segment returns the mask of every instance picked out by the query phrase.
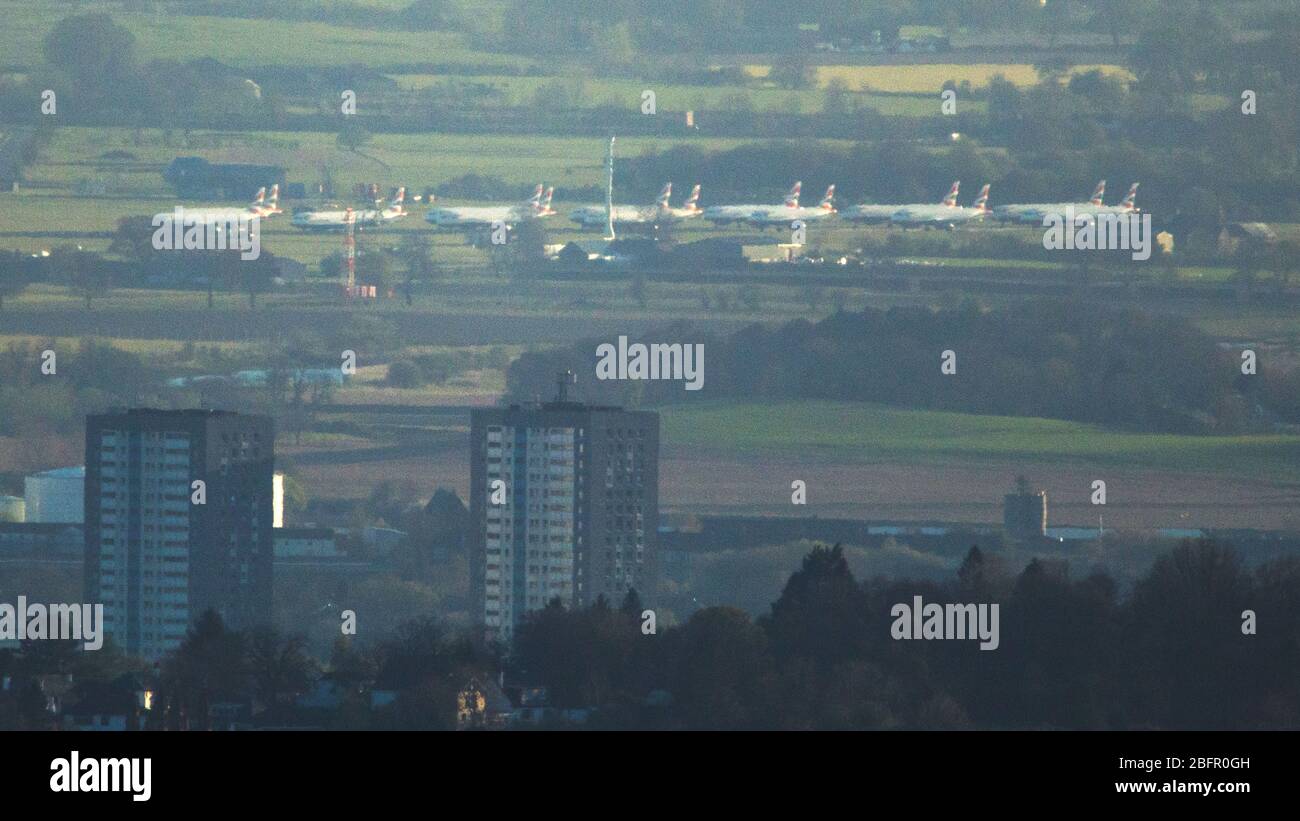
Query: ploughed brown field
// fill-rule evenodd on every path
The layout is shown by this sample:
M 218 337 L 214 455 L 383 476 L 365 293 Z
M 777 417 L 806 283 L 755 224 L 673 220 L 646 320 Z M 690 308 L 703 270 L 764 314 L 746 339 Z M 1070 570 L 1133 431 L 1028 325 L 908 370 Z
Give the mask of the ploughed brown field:
M 1211 471 L 1135 463 L 1119 465 L 1100 455 L 1075 452 L 1066 463 L 1038 453 L 1020 458 L 958 453 L 912 459 L 898 453 L 878 456 L 870 449 L 818 447 L 810 455 L 727 440 L 713 445 L 673 440 L 670 426 L 687 435 L 675 420 L 665 424 L 660 471 L 661 510 L 665 513 L 819 516 L 882 521 L 1000 523 L 1002 499 L 1022 473 L 1048 494 L 1049 525 L 1095 527 L 1103 515 L 1106 528 L 1243 528 L 1300 530 L 1300 483 L 1281 472 Z M 277 442 L 278 462 L 297 473 L 310 499 L 365 499 L 381 481 L 410 480 L 425 497 L 439 487 L 453 488 L 465 500 L 469 493 L 468 433 L 458 408 L 443 408 L 442 427 L 404 430 L 395 441 L 310 435 L 297 445 L 287 432 Z M 36 437 L 0 437 L 0 470 L 21 493 L 20 476 L 49 468 L 82 463 L 81 436 Z M 807 505 L 791 504 L 791 483 L 796 479 L 807 483 Z M 1092 481 L 1106 481 L 1107 504 L 1091 505 Z M 388 424 L 415 420 L 378 416 L 359 408 L 352 417 Z
M 660 468 L 661 510 L 665 513 L 801 515 L 882 520 L 1000 523 L 1002 499 L 1022 471 L 1029 476 L 1034 486 L 1048 491 L 1049 525 L 1097 526 L 1100 512 L 1107 528 L 1223 528 L 1300 529 L 1300 485 L 1262 480 L 1238 480 L 1158 469 L 1090 470 L 1086 464 L 1059 468 L 1049 464 L 975 461 L 936 465 L 870 464 L 824 456 L 804 461 L 755 457 L 741 453 L 710 453 L 664 443 Z M 413 456 L 374 460 L 365 451 L 350 459 L 345 452 L 333 452 L 328 462 L 299 466 L 308 494 L 324 497 L 364 498 L 379 481 L 412 479 L 426 496 L 439 486 L 453 488 L 466 500 L 469 481 L 468 438 Z M 1101 507 L 1090 504 L 1091 482 L 1097 477 L 1107 482 L 1107 505 Z M 797 479 L 807 482 L 808 505 L 791 505 L 791 482 Z

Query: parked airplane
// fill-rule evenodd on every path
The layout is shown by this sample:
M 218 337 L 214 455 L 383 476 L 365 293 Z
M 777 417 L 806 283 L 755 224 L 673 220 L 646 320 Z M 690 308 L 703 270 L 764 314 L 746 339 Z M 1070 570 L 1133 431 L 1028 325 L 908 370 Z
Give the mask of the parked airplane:
M 398 219 L 407 215 L 403 204 L 405 200 L 405 187 L 399 187 L 389 206 L 384 209 L 305 211 L 294 214 L 291 221 L 294 226 L 306 230 L 343 230 L 348 225 L 349 213 L 357 226 L 370 226 L 383 224 Z
M 951 228 L 957 225 L 983 219 L 989 212 L 987 205 L 989 195 L 990 185 L 985 183 L 972 207 L 967 208 L 954 205 L 917 205 L 899 209 L 891 218 L 892 224 L 908 227 L 944 227 Z
M 613 222 L 618 227 L 654 227 L 697 216 L 701 213 L 697 205 L 701 186 L 696 185 L 682 208 L 672 208 L 670 202 L 672 183 L 667 182 L 653 205 L 646 206 L 628 205 L 615 205 L 612 209 Z M 570 219 L 585 228 L 605 228 L 607 221 L 606 207 L 602 206 L 587 206 L 571 211 Z
M 851 222 L 870 223 L 885 223 L 890 222 L 894 215 L 903 209 L 914 207 L 908 204 L 860 204 L 846 209 L 839 214 L 840 218 Z M 960 181 L 954 181 L 947 194 L 941 201 L 940 207 L 956 208 Z
M 831 184 L 822 199 L 816 207 L 794 205 L 768 206 L 757 209 L 751 214 L 750 222 L 761 227 L 787 225 L 797 220 L 806 221 L 821 219 L 832 216 L 836 213 L 833 203 L 835 186 Z
M 621 204 L 610 207 L 608 215 L 606 206 L 587 206 L 576 209 L 570 213 L 570 220 L 586 228 L 604 228 L 610 218 L 616 226 L 654 226 L 659 224 L 661 216 L 668 207 L 668 202 L 671 194 L 672 182 L 667 182 L 653 205 L 646 206 Z
M 478 206 L 442 207 L 431 209 L 425 215 L 426 221 L 438 227 L 456 229 L 486 229 L 499 222 L 508 228 L 520 222 L 552 215 L 556 213 L 550 206 L 550 196 L 553 192 L 553 188 L 546 191 L 547 196 L 543 199 L 544 187 L 538 184 L 530 198 L 520 204 L 508 206 Z
M 997 219 L 1005 221 L 1040 223 L 1045 215 L 1051 213 L 1063 213 L 1066 207 L 1073 206 L 1077 213 L 1081 208 L 1102 206 L 1105 190 L 1106 182 L 1103 178 L 1097 185 L 1087 203 L 1035 203 L 1003 205 L 993 209 L 993 216 Z
M 253 217 L 260 217 L 269 216 L 266 201 L 266 187 L 260 187 L 257 192 L 254 200 L 248 205 L 244 207 L 212 207 L 184 208 L 185 218 L 193 223 L 226 222 Z M 278 186 L 275 194 L 278 195 Z
M 801 181 L 796 181 L 786 196 L 782 205 L 768 205 L 750 204 L 715 206 L 703 210 L 702 214 L 705 219 L 716 224 L 729 224 L 737 222 L 750 222 L 757 211 L 798 208 L 801 189 Z

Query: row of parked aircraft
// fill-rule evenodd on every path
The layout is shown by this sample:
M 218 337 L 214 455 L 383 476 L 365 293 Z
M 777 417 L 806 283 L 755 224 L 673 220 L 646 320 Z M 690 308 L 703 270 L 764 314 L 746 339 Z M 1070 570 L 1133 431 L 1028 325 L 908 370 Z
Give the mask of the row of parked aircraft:
M 492 206 L 432 207 L 425 214 L 426 221 L 440 228 L 481 230 L 500 224 L 511 227 L 523 221 L 552 216 L 557 213 L 550 205 L 554 190 L 539 184 L 530 198 L 517 205 Z M 362 226 L 381 225 L 408 216 L 405 207 L 405 188 L 398 188 L 395 195 L 383 209 L 304 210 L 294 214 L 291 224 L 305 230 L 342 230 L 350 222 Z
M 394 196 L 384 208 L 367 209 L 308 210 L 295 213 L 290 222 L 296 227 L 308 230 L 342 230 L 350 222 L 362 226 L 383 224 L 405 216 L 405 188 L 398 188 Z M 279 204 L 279 184 L 271 186 L 269 196 L 266 187 L 259 188 L 253 201 L 245 207 L 210 207 L 187 209 L 186 219 L 196 223 L 223 223 L 253 217 L 266 219 L 285 212 Z
M 801 182 L 795 182 L 781 204 L 743 204 L 697 208 L 700 186 L 695 187 L 685 209 L 670 209 L 666 203 L 671 184 L 666 186 L 655 207 L 614 206 L 614 224 L 659 224 L 697 216 L 718 225 L 741 223 L 760 227 L 787 226 L 796 220 L 806 222 L 833 217 L 855 223 L 912 226 L 951 227 L 991 217 L 1001 221 L 1039 223 L 1049 214 L 1063 213 L 1068 206 L 1073 209 L 1077 219 L 1087 220 L 1100 214 L 1124 214 L 1136 212 L 1135 198 L 1138 184 L 1133 184 L 1120 205 L 1104 206 L 1105 180 L 1099 182 L 1090 199 L 1084 203 L 1034 203 L 1006 205 L 990 209 L 988 205 L 990 185 L 984 185 L 970 207 L 958 205 L 960 181 L 954 181 L 946 196 L 938 204 L 860 204 L 838 212 L 834 205 L 835 186 L 831 185 L 816 206 L 800 206 Z M 574 212 L 571 218 L 585 227 L 605 225 L 604 208 L 588 207 Z
M 780 204 L 742 204 L 699 207 L 701 188 L 697 183 L 681 207 L 671 206 L 672 182 L 666 184 L 652 205 L 585 206 L 570 212 L 569 219 L 584 229 L 605 229 L 610 216 L 616 228 L 658 227 L 700 218 L 717 225 L 743 224 L 760 227 L 788 226 L 795 221 L 809 222 L 834 217 L 854 223 L 949 228 L 990 218 L 1000 221 L 1041 224 L 1045 216 L 1073 209 L 1077 220 L 1089 220 L 1101 214 L 1123 215 L 1138 212 L 1135 202 L 1138 183 L 1133 183 L 1120 205 L 1104 205 L 1105 180 L 1100 181 L 1086 203 L 1026 203 L 988 207 L 990 185 L 984 185 L 969 208 L 958 204 L 960 181 L 954 181 L 945 197 L 937 204 L 859 204 L 838 212 L 834 205 L 835 185 L 830 185 L 816 206 L 800 206 L 801 182 L 795 182 Z M 530 198 L 516 205 L 490 206 L 430 207 L 424 219 L 435 227 L 454 230 L 486 230 L 502 224 L 509 229 L 522 222 L 557 215 L 551 205 L 554 189 L 538 184 Z M 400 187 L 386 205 L 369 209 L 306 210 L 294 214 L 290 223 L 303 230 L 343 230 L 349 222 L 362 226 L 382 225 L 407 216 L 404 204 L 406 189 Z M 224 220 L 250 216 L 267 218 L 284 212 L 278 202 L 278 185 L 258 190 L 255 200 L 244 208 L 210 208 L 191 212 L 198 219 Z
M 970 207 L 958 205 L 960 181 L 955 181 L 944 198 L 936 204 L 860 204 L 838 212 L 834 205 L 835 185 L 830 185 L 816 206 L 800 206 L 801 182 L 795 182 L 780 204 L 738 204 L 700 208 L 700 185 L 695 185 L 681 208 L 670 205 L 672 182 L 666 184 L 652 205 L 614 204 L 609 210 L 604 206 L 584 206 L 569 213 L 569 220 L 588 230 L 605 228 L 611 215 L 615 228 L 656 227 L 699 218 L 717 225 L 745 224 L 760 227 L 788 226 L 796 220 L 807 222 L 834 217 L 854 223 L 911 226 L 952 227 L 989 218 L 1002 221 L 1040 224 L 1047 214 L 1063 213 L 1067 207 L 1072 208 L 1078 220 L 1088 220 L 1100 214 L 1125 214 L 1137 212 L 1135 201 L 1138 184 L 1134 182 L 1120 205 L 1104 206 L 1105 180 L 1099 182 L 1088 201 L 1077 203 L 1028 203 L 988 207 L 990 185 L 984 185 Z M 445 207 L 432 209 L 425 218 L 437 227 L 482 228 L 501 223 L 508 227 L 525 220 L 555 215 L 550 205 L 553 189 L 546 189 L 543 201 L 541 185 L 530 199 L 518 205 L 499 207 Z

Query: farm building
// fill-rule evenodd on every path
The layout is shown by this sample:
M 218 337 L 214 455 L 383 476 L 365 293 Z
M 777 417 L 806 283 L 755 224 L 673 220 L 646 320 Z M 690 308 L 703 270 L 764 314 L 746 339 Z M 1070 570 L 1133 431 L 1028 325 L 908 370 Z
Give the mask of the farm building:
M 163 172 L 163 177 L 182 197 L 200 199 L 223 199 L 243 201 L 251 200 L 259 188 L 278 184 L 286 188 L 285 169 L 281 166 L 246 164 L 213 164 L 200 157 L 178 157 L 171 162 Z

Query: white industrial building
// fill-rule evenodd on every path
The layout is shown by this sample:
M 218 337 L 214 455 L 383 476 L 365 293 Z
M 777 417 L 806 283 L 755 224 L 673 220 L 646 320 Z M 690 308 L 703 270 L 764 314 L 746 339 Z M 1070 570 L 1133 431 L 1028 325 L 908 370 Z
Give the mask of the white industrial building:
M 84 523 L 84 493 L 85 471 L 84 466 L 53 469 L 24 478 L 25 516 L 28 523 Z

